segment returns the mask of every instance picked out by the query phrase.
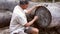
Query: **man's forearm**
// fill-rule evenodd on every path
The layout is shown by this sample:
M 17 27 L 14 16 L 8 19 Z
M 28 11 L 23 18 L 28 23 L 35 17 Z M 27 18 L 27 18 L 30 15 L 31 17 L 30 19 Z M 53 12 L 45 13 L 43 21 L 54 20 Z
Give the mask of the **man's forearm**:
M 36 20 L 37 19 L 33 19 L 33 20 L 29 22 L 29 25 L 32 25 Z
M 34 18 L 32 21 L 28 22 L 25 26 L 27 27 L 33 24 L 35 20 Z
M 25 25 L 27 27 L 33 24 L 38 18 L 36 15 L 33 20 L 29 22 Z
M 33 10 L 37 7 L 35 6 L 33 7 L 28 10 L 27 11 L 27 12 L 29 15 L 32 11 Z

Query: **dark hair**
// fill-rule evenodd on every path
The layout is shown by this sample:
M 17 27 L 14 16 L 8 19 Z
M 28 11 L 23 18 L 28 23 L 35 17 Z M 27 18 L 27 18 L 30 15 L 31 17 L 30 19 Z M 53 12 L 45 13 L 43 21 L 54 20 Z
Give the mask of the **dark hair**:
M 21 5 L 28 4 L 30 2 L 26 0 L 20 0 L 19 4 Z

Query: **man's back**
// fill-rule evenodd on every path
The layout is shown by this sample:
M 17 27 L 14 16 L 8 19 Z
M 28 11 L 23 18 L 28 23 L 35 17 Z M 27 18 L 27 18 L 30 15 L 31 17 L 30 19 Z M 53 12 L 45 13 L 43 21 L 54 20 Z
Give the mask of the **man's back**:
M 24 26 L 27 22 L 27 20 L 24 12 L 22 12 L 23 10 L 17 5 L 14 9 L 11 21 L 10 26 L 10 31 L 15 31 L 13 30 L 22 29 L 20 30 L 24 29 Z

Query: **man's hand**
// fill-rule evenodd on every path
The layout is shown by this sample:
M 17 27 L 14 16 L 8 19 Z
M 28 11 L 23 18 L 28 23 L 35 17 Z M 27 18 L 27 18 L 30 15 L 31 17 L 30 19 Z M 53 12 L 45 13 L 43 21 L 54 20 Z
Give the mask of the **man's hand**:
M 40 6 L 41 5 L 37 5 L 35 6 L 36 8 Z

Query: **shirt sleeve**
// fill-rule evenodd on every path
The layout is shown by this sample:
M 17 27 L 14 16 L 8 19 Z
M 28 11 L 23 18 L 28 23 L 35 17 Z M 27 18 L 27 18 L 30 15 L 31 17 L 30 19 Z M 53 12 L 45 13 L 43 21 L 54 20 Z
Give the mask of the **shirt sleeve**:
M 27 11 L 25 8 L 24 12 L 26 13 Z

